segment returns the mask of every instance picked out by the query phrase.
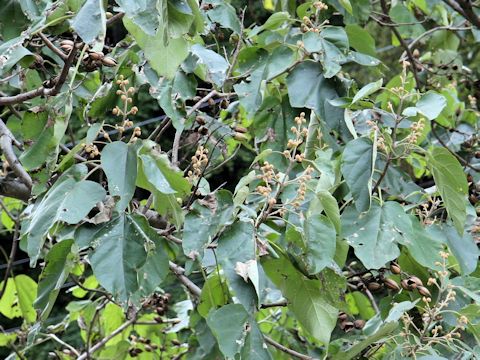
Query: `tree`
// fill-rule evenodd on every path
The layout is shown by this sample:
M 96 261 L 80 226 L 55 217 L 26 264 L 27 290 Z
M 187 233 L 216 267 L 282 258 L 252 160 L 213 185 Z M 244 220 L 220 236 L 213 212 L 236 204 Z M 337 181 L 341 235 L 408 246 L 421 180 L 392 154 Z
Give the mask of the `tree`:
M 1 352 L 7 359 L 130 359 L 227 359 L 480 358 L 479 224 L 478 62 L 480 10 L 474 1 L 372 1 L 364 0 L 231 2 L 226 0 L 190 1 L 15 0 L 6 2 L 0 15 L 0 148 L 2 156 L 1 199 L 2 248 L 6 261 L 0 286 Z

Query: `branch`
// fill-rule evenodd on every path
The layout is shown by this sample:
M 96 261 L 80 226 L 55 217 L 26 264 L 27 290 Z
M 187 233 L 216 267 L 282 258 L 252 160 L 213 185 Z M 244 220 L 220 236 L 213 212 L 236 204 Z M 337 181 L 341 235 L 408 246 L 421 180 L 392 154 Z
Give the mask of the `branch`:
M 29 198 L 30 198 L 31 190 L 21 181 L 6 177 L 4 178 L 0 178 L 0 196 L 4 196 L 18 199 L 23 201 L 28 202 Z
M 101 348 L 110 340 L 122 332 L 129 326 L 135 323 L 136 317 L 135 315 L 133 318 L 127 321 L 120 326 L 107 336 L 97 343 L 91 348 L 89 352 L 85 352 L 76 359 L 78 360 L 84 360 L 92 354 Z
M 65 82 L 67 78 L 69 71 L 70 66 L 74 59 L 77 51 L 77 47 L 73 46 L 67 58 L 60 74 L 56 80 L 54 80 L 55 84 L 54 88 L 46 88 L 42 86 L 36 89 L 23 93 L 18 94 L 13 96 L 0 97 L 0 106 L 5 105 L 9 105 L 19 103 L 35 98 L 39 96 L 54 96 L 58 94 L 61 88 Z
M 188 290 L 189 290 L 190 293 L 196 297 L 199 297 L 201 294 L 201 289 L 189 279 L 184 275 L 185 271 L 185 269 L 178 265 L 170 261 L 169 266 L 171 270 Z
M 412 72 L 414 76 L 416 83 L 417 88 L 420 87 L 420 82 L 418 76 L 416 65 L 416 61 L 408 45 L 405 41 L 400 34 L 398 30 L 395 26 L 392 26 L 391 29 L 395 36 L 398 40 L 404 49 L 411 64 Z M 380 0 L 381 7 L 385 17 L 386 17 L 391 25 L 397 25 L 393 22 L 392 22 L 388 14 L 388 8 L 385 0 Z
M 458 1 L 450 0 L 443 0 L 443 2 L 444 2 L 461 15 L 471 23 L 478 28 L 480 28 L 480 19 L 474 11 L 470 1 L 462 0 L 456 0 Z
M 116 22 L 118 20 L 122 19 L 124 17 L 125 13 L 121 13 L 121 12 L 116 14 L 106 21 L 106 26 L 109 26 Z
M 14 145 L 20 148 L 21 144 L 17 141 L 13 135 L 2 120 L 0 117 L 0 148 L 6 159 L 9 165 L 13 171 L 30 190 L 32 186 L 32 180 L 30 176 L 22 166 L 19 161 L 13 150 L 13 145 Z
M 316 359 L 312 357 L 298 352 L 288 348 L 284 346 L 270 338 L 271 337 L 264 336 L 265 341 L 272 346 L 281 351 L 296 358 L 306 360 L 313 360 Z
M 61 58 L 64 62 L 67 61 L 68 57 L 65 53 L 54 45 L 44 34 L 40 32 L 38 35 L 49 49 Z

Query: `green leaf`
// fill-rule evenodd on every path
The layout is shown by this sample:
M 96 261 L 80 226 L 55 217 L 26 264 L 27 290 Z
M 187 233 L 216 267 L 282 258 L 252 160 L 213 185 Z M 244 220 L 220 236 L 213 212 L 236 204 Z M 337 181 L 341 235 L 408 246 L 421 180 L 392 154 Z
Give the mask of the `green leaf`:
M 33 307 L 33 303 L 37 292 L 37 285 L 35 281 L 26 275 L 21 274 L 9 279 L 8 277 L 5 292 L 0 300 L 0 313 L 10 319 L 17 317 L 22 317 L 29 323 L 35 322 L 36 318 L 36 313 Z M 3 289 L 4 283 L 3 280 L 0 284 L 0 288 Z
M 445 243 L 446 243 L 458 262 L 462 275 L 470 275 L 477 267 L 480 252 L 475 242 L 470 233 L 465 233 L 461 237 L 452 225 L 443 224 L 442 226 L 434 225 L 428 228 L 429 233 L 431 233 L 432 237 L 443 239 Z
M 74 265 L 69 256 L 73 242 L 73 240 L 66 240 L 54 245 L 50 250 L 45 259 L 46 265 L 40 276 L 38 287 L 37 297 L 34 303 L 34 307 L 39 311 L 41 320 L 45 321 L 48 317 L 53 307 L 61 288 L 67 279 L 70 272 Z
M 227 360 L 235 358 L 237 354 L 241 352 L 240 358 L 249 360 L 260 359 L 271 359 L 262 335 L 255 321 L 241 305 L 235 304 L 228 304 L 217 310 L 211 312 L 207 318 L 207 323 L 210 329 L 217 340 L 220 350 Z
M 256 255 L 255 230 L 252 222 L 242 221 L 236 221 L 219 236 L 217 249 L 216 251 L 219 262 L 228 280 L 229 290 L 248 311 L 253 311 L 256 307 L 258 302 L 256 290 L 259 285 L 254 283 L 254 279 L 246 279 L 240 276 L 237 271 L 239 263 L 247 264 L 248 262 L 256 261 Z M 257 265 L 256 262 L 250 265 L 250 270 L 254 271 Z
M 350 206 L 342 213 L 342 223 L 343 235 L 347 241 L 354 249 L 357 256 L 367 269 L 378 269 L 384 266 L 388 262 L 395 259 L 399 256 L 400 252 L 396 242 L 401 241 L 402 233 L 399 227 L 400 220 L 410 227 L 410 220 L 398 203 L 392 202 L 386 202 L 381 206 L 375 202 L 367 213 L 361 213 L 352 206 Z
M 336 231 L 331 221 L 325 216 L 319 214 L 315 214 L 307 217 L 304 223 L 304 231 L 306 246 L 306 253 L 308 265 L 307 267 L 310 274 L 316 274 L 332 264 L 335 255 L 336 243 Z
M 211 204 L 201 205 L 197 200 L 193 205 L 191 210 L 185 217 L 182 246 L 185 256 L 195 259 L 198 255 L 202 259 L 204 250 L 221 228 L 228 225 L 232 222 L 233 208 L 233 201 L 230 192 L 223 190 L 217 193 L 215 198 L 211 200 Z
M 28 226 L 24 232 L 27 236 L 27 249 L 32 265 L 37 260 L 44 242 L 44 238 L 52 226 L 59 221 L 63 221 L 69 224 L 74 224 L 78 223 L 85 218 L 94 206 L 105 198 L 106 194 L 105 190 L 97 183 L 87 180 L 77 181 L 72 175 L 77 168 L 81 172 L 87 171 L 84 165 L 80 165 L 61 176 L 54 185 L 41 200 L 36 204 L 30 219 Z
M 149 62 L 152 68 L 156 71 L 159 76 L 165 76 L 170 79 L 173 79 L 178 68 L 188 55 L 188 44 L 186 40 L 182 38 L 170 38 L 167 45 L 163 41 L 164 33 L 160 31 L 156 36 L 149 36 L 140 28 L 127 18 L 122 21 L 124 21 L 125 26 L 129 32 L 135 39 L 139 46 L 144 50 L 145 56 Z
M 119 196 L 120 200 L 117 205 L 117 210 L 122 211 L 127 207 L 135 192 L 135 187 L 137 171 L 137 156 L 136 151 L 133 145 L 127 145 L 126 143 L 119 141 L 118 141 L 107 144 L 103 149 L 101 155 L 101 163 L 108 180 L 108 186 L 110 195 L 115 196 Z
M 94 248 L 90 257 L 90 262 L 94 273 L 100 284 L 118 300 L 122 302 L 127 301 L 132 294 L 139 290 L 140 282 L 145 273 L 139 270 L 143 267 L 147 259 L 147 254 L 145 250 L 145 244 L 152 244 L 153 240 L 161 241 L 159 236 L 155 231 L 151 229 L 145 217 L 138 215 L 130 215 L 122 214 L 102 226 L 93 234 L 91 243 Z
M 139 278 L 139 292 L 142 297 L 146 297 L 152 294 L 165 279 L 169 273 L 169 267 L 168 246 L 164 238 L 160 238 L 148 224 L 144 219 L 139 218 L 137 222 L 144 232 L 150 239 L 152 243 L 149 244 L 149 249 L 147 253 L 147 257 L 144 265 L 138 270 Z
M 376 51 L 375 40 L 369 32 L 361 27 L 357 24 L 348 24 L 345 28 L 346 32 L 348 35 L 349 42 L 352 47 L 361 53 L 363 53 L 372 56 L 376 56 Z
M 235 8 L 231 4 L 222 1 L 222 2 L 215 4 L 214 8 L 206 12 L 211 21 L 220 24 L 222 27 L 233 30 L 235 33 L 240 34 L 241 30 L 241 24 L 236 14 Z
M 148 35 L 152 36 L 156 35 L 159 24 L 158 13 L 157 11 L 151 11 L 155 8 L 157 1 L 155 0 L 147 0 L 139 2 L 137 1 L 119 0 L 115 2 L 120 6 L 126 17 Z
M 202 289 L 202 291 L 197 308 L 198 313 L 202 316 L 206 318 L 211 308 L 215 309 L 222 306 L 226 304 L 228 300 L 228 290 L 226 286 L 223 282 L 220 276 L 216 274 L 207 279 Z
M 72 27 L 75 31 L 86 44 L 91 44 L 94 42 L 99 42 L 103 44 L 106 32 L 106 18 L 102 0 L 87 0 L 78 13 L 72 22 Z
M 155 159 L 150 156 L 146 155 L 140 155 L 141 162 L 141 166 L 144 174 L 149 183 L 158 191 L 164 194 L 173 194 L 177 192 L 172 188 L 168 180 L 163 173 L 160 167 L 157 166 Z
M 448 150 L 443 147 L 434 147 L 427 154 L 429 160 L 428 164 L 432 172 L 435 183 L 444 203 L 448 213 L 454 224 L 459 234 L 463 234 L 466 217 L 466 197 L 468 193 L 468 185 L 466 177 L 461 165 L 458 161 Z
M 314 110 L 319 114 L 324 114 L 325 101 L 331 99 L 338 97 L 333 80 L 326 79 L 322 73 L 322 68 L 318 63 L 311 61 L 304 61 L 292 70 L 287 77 L 287 83 L 289 100 L 292 107 L 303 108 L 308 108 Z
M 305 330 L 318 340 L 324 344 L 328 344 L 330 340 L 330 335 L 336 324 L 338 311 L 326 297 L 330 289 L 323 287 L 320 281 L 307 279 L 305 276 L 295 269 L 288 259 L 283 255 L 278 259 L 269 259 L 262 262 L 263 267 L 267 275 L 272 281 L 282 292 L 289 302 L 289 306 L 296 318 Z M 319 291 L 322 287 L 324 291 Z
M 191 52 L 193 56 L 197 59 L 197 64 L 204 69 L 201 71 L 205 73 L 205 80 L 214 84 L 221 87 L 226 79 L 226 74 L 229 66 L 225 58 L 215 52 L 204 47 L 198 44 L 196 44 L 191 47 Z
M 372 177 L 374 169 L 374 152 L 373 145 L 370 139 L 363 137 L 349 141 L 343 151 L 341 170 L 342 173 L 355 201 L 356 208 L 361 212 L 366 211 L 370 208 L 372 185 Z
M 353 11 L 352 6 L 350 2 L 350 0 L 339 0 L 340 5 L 351 15 L 353 15 Z
M 337 234 L 341 234 L 341 229 L 340 212 L 337 201 L 330 192 L 326 191 L 320 191 L 316 194 L 327 216 L 334 226 Z
M 382 87 L 383 83 L 383 79 L 368 84 L 363 87 L 357 92 L 352 100 L 351 104 L 353 104 L 362 99 L 374 93 L 380 89 Z
M 432 91 L 430 91 L 421 97 L 421 99 L 416 103 L 415 107 L 408 107 L 401 113 L 406 116 L 416 116 L 418 112 L 427 118 L 427 119 L 432 120 L 436 119 L 440 114 L 447 104 L 447 100 L 444 96 Z

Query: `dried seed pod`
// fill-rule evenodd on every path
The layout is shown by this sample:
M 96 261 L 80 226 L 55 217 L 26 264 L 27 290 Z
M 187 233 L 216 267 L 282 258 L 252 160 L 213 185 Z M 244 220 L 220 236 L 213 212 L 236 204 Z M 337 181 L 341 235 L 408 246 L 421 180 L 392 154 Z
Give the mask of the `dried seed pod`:
M 407 279 L 409 283 L 413 288 L 416 288 L 418 286 L 423 286 L 423 284 L 421 280 L 417 277 L 415 276 L 411 276 Z
M 102 64 L 109 67 L 115 67 L 117 65 L 117 61 L 114 59 L 110 57 L 103 57 L 101 60 Z
M 240 141 L 247 140 L 247 136 L 246 135 L 242 133 L 236 132 L 234 136 L 234 139 L 238 141 Z
M 397 263 L 393 262 L 390 265 L 390 271 L 394 274 L 399 274 L 401 273 L 401 269 L 399 265 Z
M 172 345 L 177 346 L 181 345 L 180 341 L 179 341 L 176 339 L 172 339 L 171 341 Z
M 73 46 L 68 44 L 63 44 L 65 45 L 60 45 L 60 48 L 66 52 L 69 52 L 72 48 L 73 50 Z
M 159 316 L 156 316 L 154 319 L 155 322 L 159 323 L 163 323 L 163 319 Z
M 65 39 L 67 40 L 62 40 L 60 43 L 61 47 L 63 45 L 68 45 L 72 47 L 74 46 L 74 42 L 71 40 Z
M 207 135 L 208 133 L 208 129 L 206 127 L 202 126 L 198 128 L 198 133 L 200 133 L 202 135 Z
M 340 323 L 340 328 L 346 332 L 348 332 L 354 329 L 355 328 L 354 323 L 349 321 L 345 321 L 345 322 Z
M 372 278 L 374 276 L 370 273 L 364 273 L 366 274 L 362 275 L 362 279 L 364 280 L 368 280 Z
M 90 52 L 89 55 L 90 58 L 94 60 L 102 60 L 100 59 L 104 58 L 104 54 L 101 52 Z
M 406 290 L 412 290 L 412 288 L 407 279 L 403 279 L 400 284 L 401 284 L 401 287 Z
M 360 282 L 361 280 L 362 279 L 358 276 L 353 276 L 350 280 L 350 282 Z
M 391 279 L 385 279 L 384 282 L 385 286 L 390 289 L 392 290 L 399 291 L 400 289 L 400 287 L 396 281 Z
M 240 126 L 235 126 L 234 129 L 236 132 L 243 133 L 247 133 L 248 131 L 248 129 L 244 127 Z
M 161 316 L 165 314 L 165 309 L 162 307 L 160 306 L 156 308 L 156 310 L 157 314 Z
M 381 284 L 380 284 L 376 282 L 370 282 L 369 284 L 368 282 L 367 288 L 371 291 L 376 291 L 380 289 L 381 288 Z
M 206 123 L 205 118 L 202 116 L 197 116 L 196 118 L 196 122 L 200 125 L 205 125 Z
M 431 295 L 430 291 L 425 287 L 423 286 L 418 286 L 417 289 L 420 294 L 424 296 L 430 297 Z
M 338 315 L 338 319 L 341 321 L 345 321 L 348 317 L 348 315 L 344 312 L 340 312 Z
M 363 329 L 363 328 L 365 325 L 365 321 L 361 319 L 358 319 L 354 321 L 354 327 L 357 329 Z

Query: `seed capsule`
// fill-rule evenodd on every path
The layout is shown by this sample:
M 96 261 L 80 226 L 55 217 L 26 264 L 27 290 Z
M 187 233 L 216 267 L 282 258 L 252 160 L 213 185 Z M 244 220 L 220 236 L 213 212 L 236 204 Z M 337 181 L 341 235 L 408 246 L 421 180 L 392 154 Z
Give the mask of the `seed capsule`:
M 401 269 L 399 265 L 393 262 L 392 262 L 390 266 L 390 271 L 394 274 L 399 274 L 401 273 Z
M 412 288 L 408 282 L 408 280 L 407 279 L 403 279 L 400 284 L 401 284 L 401 287 L 406 290 L 412 290 Z
M 90 58 L 94 60 L 99 60 L 103 58 L 104 58 L 104 54 L 100 52 L 90 52 L 89 55 Z
M 357 329 L 362 329 L 365 325 L 365 321 L 361 319 L 358 319 L 354 321 L 354 327 Z
M 117 61 L 114 59 L 110 57 L 103 57 L 102 60 L 101 59 L 103 65 L 110 67 L 115 67 L 117 65 Z
M 410 276 L 407 280 L 412 287 L 412 288 L 416 288 L 418 286 L 423 286 L 423 284 L 421 280 L 418 277 L 414 276 Z
M 249 130 L 244 127 L 239 126 L 235 126 L 234 129 L 236 132 L 243 133 L 247 133 L 248 131 Z
M 340 312 L 338 316 L 338 319 L 341 321 L 345 321 L 347 319 L 348 315 L 344 312 Z
M 385 286 L 390 289 L 392 290 L 399 291 L 400 289 L 400 287 L 397 282 L 391 279 L 385 279 L 384 282 Z
M 245 134 L 238 132 L 236 132 L 234 136 L 234 139 L 238 141 L 240 141 L 247 140 L 247 136 Z
M 424 296 L 430 297 L 431 295 L 431 294 L 427 288 L 423 286 L 418 286 L 417 289 L 420 294 Z
M 380 289 L 381 288 L 381 284 L 380 284 L 376 282 L 370 282 L 367 286 L 370 291 L 375 291 Z
M 62 40 L 60 43 L 61 47 L 63 45 L 68 45 L 72 47 L 73 47 L 74 43 L 72 40 Z

